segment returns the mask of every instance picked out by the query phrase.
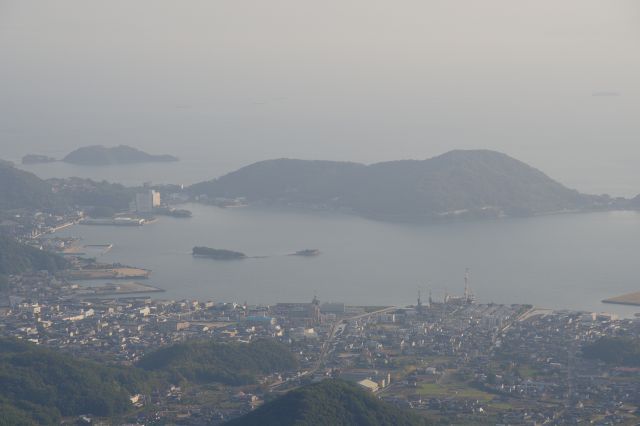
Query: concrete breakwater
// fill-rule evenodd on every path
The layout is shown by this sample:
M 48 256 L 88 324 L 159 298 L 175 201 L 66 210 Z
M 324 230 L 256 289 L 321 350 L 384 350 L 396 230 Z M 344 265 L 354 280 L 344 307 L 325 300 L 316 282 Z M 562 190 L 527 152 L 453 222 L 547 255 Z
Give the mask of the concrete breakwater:
M 87 280 L 110 279 L 146 279 L 150 276 L 151 271 L 142 268 L 124 267 L 117 267 L 115 268 L 85 269 L 73 270 L 67 271 L 67 278 L 71 280 Z
M 622 295 L 602 300 L 603 303 L 615 304 L 628 305 L 636 306 L 640 306 L 640 290 L 639 292 L 635 292 Z
M 149 293 L 164 292 L 165 290 L 146 284 L 137 282 L 119 282 L 117 283 L 107 283 L 102 285 L 94 286 L 79 287 L 76 293 L 77 297 L 95 296 L 96 297 L 116 295 L 121 295 L 145 293 Z

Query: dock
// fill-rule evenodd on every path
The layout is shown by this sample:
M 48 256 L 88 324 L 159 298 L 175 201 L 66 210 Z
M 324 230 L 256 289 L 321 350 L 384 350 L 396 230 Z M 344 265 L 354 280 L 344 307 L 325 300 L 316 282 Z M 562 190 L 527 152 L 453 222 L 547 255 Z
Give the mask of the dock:
M 111 279 L 146 279 L 150 276 L 151 271 L 145 269 L 128 267 L 119 267 L 117 268 L 85 269 L 73 270 L 67 272 L 67 278 L 71 280 L 88 280 Z
M 148 222 L 144 218 L 122 217 L 110 218 L 86 218 L 81 220 L 78 224 L 85 225 L 110 226 L 141 226 Z
M 616 304 L 636 306 L 640 306 L 640 291 L 636 292 L 630 293 L 623 295 L 602 300 L 603 303 Z
M 123 282 L 119 283 L 108 283 L 100 286 L 84 287 L 80 287 L 76 293 L 76 297 L 99 297 L 117 295 L 123 295 L 145 293 L 149 293 L 164 292 L 165 290 L 146 284 L 135 282 Z
M 74 245 L 63 249 L 59 252 L 64 256 L 80 256 L 97 255 L 101 256 L 109 252 L 113 248 L 113 244 L 101 244 L 99 245 L 81 245 L 83 246 Z

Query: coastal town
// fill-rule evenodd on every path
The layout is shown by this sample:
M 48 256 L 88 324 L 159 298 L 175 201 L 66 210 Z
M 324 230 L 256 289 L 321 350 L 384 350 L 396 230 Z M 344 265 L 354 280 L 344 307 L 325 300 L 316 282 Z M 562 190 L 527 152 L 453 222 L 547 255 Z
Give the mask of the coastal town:
M 640 285 L 637 265 L 640 236 L 640 82 L 639 1 L 359 1 L 48 1 L 1 0 L 0 5 L 0 367 L 0 426 L 583 426 L 640 426 Z
M 269 305 L 249 305 L 223 301 L 161 300 L 143 294 L 120 296 L 78 293 L 78 285 L 63 276 L 38 271 L 11 277 L 12 290 L 0 307 L 0 336 L 16 338 L 108 363 L 133 365 L 144 355 L 160 347 L 194 339 L 244 343 L 269 338 L 285 344 L 301 361 L 296 371 L 284 371 L 261 378 L 259 385 L 203 387 L 174 385 L 155 395 L 131 395 L 136 412 L 126 420 L 146 425 L 161 421 L 182 424 L 219 424 L 246 413 L 276 395 L 306 383 L 332 378 L 352 381 L 382 399 L 435 418 L 454 419 L 455 424 L 634 424 L 640 402 L 640 368 L 614 367 L 582 356 L 581 348 L 603 336 L 640 336 L 640 319 L 620 319 L 613 315 L 582 312 L 544 310 L 525 305 L 476 304 L 468 287 L 463 296 L 451 296 L 439 301 L 418 299 L 413 306 L 348 306 L 342 303 L 322 303 L 315 297 L 309 302 L 286 302 Z
M 175 383 L 149 394 L 130 395 L 133 411 L 121 420 L 133 424 L 220 424 L 249 412 L 277 396 L 302 385 L 333 378 L 351 381 L 380 399 L 448 424 L 503 424 L 518 425 L 591 423 L 601 425 L 637 423 L 640 404 L 640 368 L 614 365 L 584 356 L 583 349 L 604 336 L 640 338 L 640 318 L 627 319 L 604 313 L 547 310 L 520 304 L 509 305 L 477 303 L 470 287 L 468 271 L 460 283 L 461 293 L 434 300 L 431 294 L 417 294 L 416 303 L 409 306 L 354 306 L 339 302 L 322 302 L 315 296 L 306 301 L 286 301 L 265 305 L 219 300 L 164 300 L 161 289 L 147 283 L 152 271 L 117 263 L 102 263 L 95 260 L 112 248 L 111 244 L 87 246 L 77 239 L 56 237 L 55 231 L 76 224 L 91 226 L 141 226 L 158 214 L 178 211 L 160 203 L 160 195 L 151 189 L 135 195 L 127 218 L 87 219 L 81 210 L 59 215 L 25 212 L 0 223 L 1 232 L 32 246 L 62 255 L 71 266 L 55 272 L 31 271 L 9 276 L 7 285 L 0 293 L 0 337 L 14 338 L 108 364 L 131 366 L 159 348 L 190 341 L 247 344 L 265 339 L 285 345 L 298 361 L 296 369 L 264 375 L 255 383 L 242 385 Z M 84 420 L 99 424 L 101 419 L 84 416 Z M 317 250 L 306 250 L 303 255 L 318 255 Z
M 640 317 L 621 318 L 611 313 L 546 309 L 524 304 L 478 303 L 470 287 L 469 270 L 460 283 L 460 295 L 445 294 L 441 299 L 418 292 L 414 305 L 361 306 L 334 301 L 322 302 L 312 294 L 307 301 L 287 300 L 266 305 L 229 300 L 166 300 L 163 289 L 153 285 L 153 271 L 121 263 L 106 263 L 98 260 L 113 248 L 113 243 L 86 244 L 79 238 L 57 236 L 57 231 L 74 226 L 144 226 L 162 215 L 188 219 L 192 213 L 172 206 L 183 201 L 179 193 L 167 193 L 168 204 L 155 189 L 143 188 L 134 193 L 128 210 L 104 217 L 92 217 L 89 209 L 75 209 L 54 213 L 26 209 L 12 214 L 0 221 L 0 234 L 39 251 L 53 253 L 64 259 L 67 265 L 55 271 L 31 270 L 6 277 L 7 282 L 0 286 L 0 338 L 15 339 L 107 365 L 136 367 L 151 353 L 182 343 L 204 341 L 219 344 L 249 345 L 253 342 L 273 341 L 286 348 L 297 361 L 295 367 L 271 372 L 247 383 L 200 383 L 177 377 L 150 392 L 130 395 L 130 409 L 115 420 L 88 415 L 65 419 L 67 423 L 94 424 L 221 424 L 250 412 L 281 395 L 308 384 L 335 378 L 350 382 L 383 401 L 444 424 L 558 425 L 588 423 L 598 425 L 636 425 L 640 414 L 640 366 L 623 365 L 588 355 L 589 348 L 603 338 L 640 340 Z M 195 246 L 193 254 L 220 260 L 247 256 L 225 250 Z M 606 303 L 638 305 L 638 292 L 602 300 Z M 57 190 L 79 190 L 84 181 L 59 181 Z M 223 207 L 237 207 L 242 200 L 204 200 Z M 288 255 L 319 256 L 318 249 L 304 249 Z

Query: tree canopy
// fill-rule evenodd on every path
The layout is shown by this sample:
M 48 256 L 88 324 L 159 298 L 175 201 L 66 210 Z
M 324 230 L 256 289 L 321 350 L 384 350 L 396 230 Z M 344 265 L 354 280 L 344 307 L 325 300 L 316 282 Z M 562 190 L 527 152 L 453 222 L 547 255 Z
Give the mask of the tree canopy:
M 146 386 L 146 373 L 130 367 L 113 367 L 73 357 L 28 343 L 10 339 L 0 339 L 0 410 L 2 419 L 0 425 L 5 424 L 58 424 L 60 417 L 84 414 L 92 414 L 98 416 L 112 416 L 126 412 L 130 407 L 130 395 L 142 392 Z
M 296 389 L 244 416 L 226 423 L 230 426 L 320 426 L 326 425 L 341 426 L 420 426 L 431 424 L 427 419 L 378 400 L 371 394 L 350 383 L 338 380 L 326 380 L 319 383 L 309 385 Z
M 162 371 L 182 379 L 198 382 L 218 382 L 228 384 L 243 384 L 254 383 L 258 375 L 295 369 L 297 365 L 297 361 L 287 347 L 275 341 L 266 339 L 247 343 L 218 343 L 210 341 L 192 341 L 173 345 L 153 352 L 142 358 L 138 364 L 140 368 L 151 371 Z

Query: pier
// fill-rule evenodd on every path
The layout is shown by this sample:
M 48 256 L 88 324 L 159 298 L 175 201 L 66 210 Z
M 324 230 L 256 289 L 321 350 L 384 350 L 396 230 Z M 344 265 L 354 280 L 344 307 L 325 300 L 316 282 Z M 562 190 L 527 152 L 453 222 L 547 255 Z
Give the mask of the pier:
M 72 270 L 67 272 L 67 278 L 71 280 L 87 280 L 110 279 L 146 279 L 150 276 L 151 271 L 145 269 L 129 267 L 118 267 L 116 268 L 86 269 Z
M 119 295 L 123 295 L 145 293 L 151 293 L 164 292 L 165 290 L 146 284 L 135 282 L 121 282 L 119 283 L 108 283 L 100 286 L 80 287 L 76 293 L 76 297 L 97 297 Z

